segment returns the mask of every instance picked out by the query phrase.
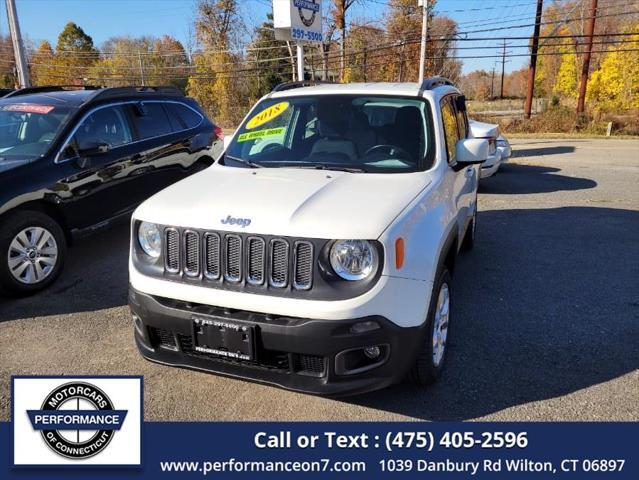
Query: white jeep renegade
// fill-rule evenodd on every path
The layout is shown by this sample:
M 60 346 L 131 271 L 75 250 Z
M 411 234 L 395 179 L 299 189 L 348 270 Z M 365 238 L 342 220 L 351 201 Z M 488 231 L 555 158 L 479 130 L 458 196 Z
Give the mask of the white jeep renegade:
M 144 357 L 162 363 L 205 370 L 317 394 L 338 395 L 359 393 L 384 387 L 407 377 L 422 385 L 436 380 L 442 370 L 450 321 L 451 295 L 450 276 L 461 244 L 472 246 L 476 222 L 476 206 L 479 165 L 488 157 L 488 142 L 469 138 L 464 96 L 447 80 L 434 77 L 421 84 L 284 84 L 260 100 L 237 130 L 224 155 L 211 168 L 171 186 L 143 203 L 133 215 L 130 266 L 130 300 L 137 344 Z

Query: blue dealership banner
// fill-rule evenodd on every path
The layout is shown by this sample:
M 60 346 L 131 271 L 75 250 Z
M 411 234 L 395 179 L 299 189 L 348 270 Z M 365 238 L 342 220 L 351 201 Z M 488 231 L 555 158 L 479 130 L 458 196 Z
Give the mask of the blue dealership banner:
M 99 466 L 89 470 L 71 465 L 38 467 L 13 466 L 11 457 L 12 423 L 0 423 L 0 442 L 3 446 L 0 461 L 0 478 L 46 479 L 93 478 L 156 478 L 273 479 L 345 479 L 486 478 L 639 479 L 637 459 L 638 423 L 386 423 L 254 423 L 194 423 L 144 422 L 142 436 L 142 466 L 118 468 Z

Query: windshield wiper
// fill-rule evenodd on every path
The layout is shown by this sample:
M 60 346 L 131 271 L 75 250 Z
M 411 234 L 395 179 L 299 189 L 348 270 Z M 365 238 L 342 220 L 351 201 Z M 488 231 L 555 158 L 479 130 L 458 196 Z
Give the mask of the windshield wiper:
M 225 153 L 224 156 L 225 159 L 228 158 L 243 164 L 251 168 L 263 168 L 263 166 L 261 165 L 242 158 L 229 155 Z
M 341 171 L 351 173 L 367 173 L 367 170 L 360 167 L 351 167 L 329 164 L 323 164 L 319 163 L 315 164 L 305 164 L 289 163 L 291 164 L 278 165 L 277 168 L 289 168 L 312 169 L 320 170 Z

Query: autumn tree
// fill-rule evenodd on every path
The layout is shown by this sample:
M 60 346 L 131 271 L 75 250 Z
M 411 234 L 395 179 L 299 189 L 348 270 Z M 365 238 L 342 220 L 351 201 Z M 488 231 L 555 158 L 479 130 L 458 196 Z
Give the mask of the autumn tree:
M 73 22 L 68 22 L 58 37 L 54 58 L 55 70 L 54 74 L 58 84 L 76 85 L 80 85 L 84 84 L 84 80 L 87 76 L 90 68 L 99 58 L 99 54 L 94 46 L 92 38 L 83 31 L 83 29 Z
M 103 44 L 101 59 L 90 68 L 90 77 L 100 79 L 101 84 L 110 86 L 139 85 L 173 85 L 184 88 L 187 81 L 189 65 L 188 59 L 181 43 L 172 37 L 164 36 L 160 38 L 150 37 L 112 37 Z
M 415 40 L 421 33 L 421 15 L 418 15 L 420 8 L 414 0 L 390 0 L 385 24 L 388 41 L 397 45 L 392 52 L 386 52 L 392 55 L 392 61 L 388 63 L 386 70 L 387 80 L 401 82 L 416 80 L 418 75 L 420 46 Z
M 189 79 L 187 87 L 189 94 L 197 99 L 200 103 L 219 124 L 231 127 L 241 120 L 245 107 L 246 99 L 242 96 L 236 73 L 240 70 L 240 58 L 230 50 L 236 45 L 239 20 L 236 0 L 199 0 L 195 25 L 196 36 L 200 49 L 193 57 L 194 72 Z
M 635 51 L 627 52 L 612 51 L 604 56 L 599 69 L 592 73 L 587 90 L 587 99 L 597 110 L 613 110 L 620 111 L 632 109 L 639 109 L 639 52 Z M 639 43 L 639 22 L 628 33 L 635 33 L 627 39 Z
M 577 89 L 579 78 L 578 65 L 578 61 L 574 46 L 561 46 L 561 54 L 559 57 L 559 66 L 555 78 L 553 93 L 561 97 L 577 97 Z
M 55 55 L 52 46 L 48 41 L 44 40 L 39 45 L 37 49 L 33 52 L 31 60 L 31 67 L 30 71 L 32 81 L 34 85 L 54 85 L 60 82 L 56 74 Z
M 344 81 L 359 82 L 365 82 L 378 80 L 383 78 L 382 69 L 379 62 L 376 58 L 375 48 L 374 46 L 379 39 L 384 37 L 384 32 L 382 29 L 368 25 L 360 25 L 354 24 L 350 30 L 348 46 L 352 52 L 348 57 L 348 65 L 345 72 Z
M 14 72 L 15 64 L 13 49 L 10 37 L 0 35 L 0 52 L 1 56 L 0 65 L 0 88 L 14 88 L 17 79 Z
M 344 79 L 346 55 L 346 48 L 347 26 L 346 18 L 348 10 L 354 5 L 357 0 L 332 0 L 331 11 L 331 16 L 336 29 L 340 32 L 339 46 L 340 62 L 340 77 L 341 81 L 345 81 Z
M 291 68 L 288 50 L 284 43 L 275 39 L 273 19 L 273 15 L 269 13 L 266 21 L 255 29 L 252 42 L 248 46 L 247 69 L 255 69 L 255 73 L 248 76 L 249 80 L 249 93 L 251 103 L 270 91 L 277 85 L 291 79 Z

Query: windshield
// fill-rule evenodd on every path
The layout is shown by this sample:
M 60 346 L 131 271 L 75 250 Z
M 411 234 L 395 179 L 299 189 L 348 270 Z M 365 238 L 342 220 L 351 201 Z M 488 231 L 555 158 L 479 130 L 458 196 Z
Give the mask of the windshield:
M 397 97 L 340 95 L 318 95 L 263 100 L 244 122 L 229 146 L 221 163 L 229 166 L 316 168 L 357 172 L 394 173 L 419 171 L 430 167 L 429 157 L 434 145 L 430 127 L 431 117 L 428 103 L 423 100 Z
M 0 160 L 17 160 L 35 158 L 44 154 L 65 123 L 71 111 L 69 107 L 24 103 L 0 103 Z

